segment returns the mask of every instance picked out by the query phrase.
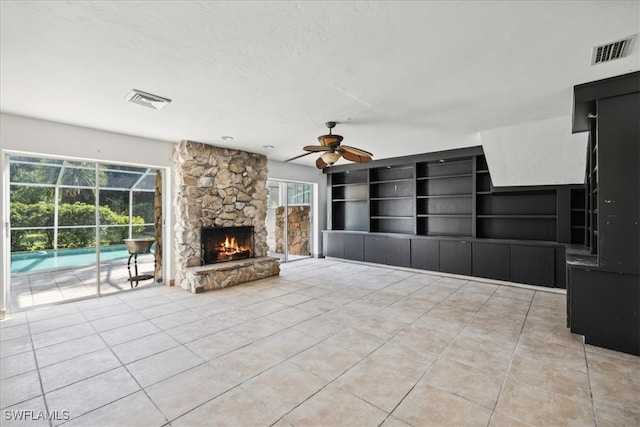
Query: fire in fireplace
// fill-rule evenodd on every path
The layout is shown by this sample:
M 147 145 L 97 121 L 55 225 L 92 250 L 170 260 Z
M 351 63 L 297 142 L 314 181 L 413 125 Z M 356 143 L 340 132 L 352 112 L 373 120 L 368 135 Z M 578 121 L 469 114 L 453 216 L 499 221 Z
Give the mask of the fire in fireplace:
M 237 227 L 205 227 L 201 229 L 201 256 L 203 265 L 242 259 L 254 257 L 254 243 L 253 239 L 254 231 L 254 226 L 239 226 Z

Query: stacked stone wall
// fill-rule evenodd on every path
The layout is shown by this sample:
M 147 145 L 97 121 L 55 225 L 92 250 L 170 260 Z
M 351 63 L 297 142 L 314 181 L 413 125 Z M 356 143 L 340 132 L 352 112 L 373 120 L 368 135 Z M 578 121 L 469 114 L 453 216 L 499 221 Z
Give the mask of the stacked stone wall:
M 267 159 L 265 155 L 218 147 L 191 141 L 183 141 L 175 145 L 172 160 L 174 175 L 175 212 L 176 224 L 174 228 L 175 278 L 176 284 L 193 292 L 200 288 L 209 288 L 205 277 L 188 274 L 188 269 L 201 265 L 200 233 L 201 227 L 222 226 L 254 226 L 254 252 L 256 257 L 263 257 L 267 255 L 267 232 L 265 221 L 267 210 Z

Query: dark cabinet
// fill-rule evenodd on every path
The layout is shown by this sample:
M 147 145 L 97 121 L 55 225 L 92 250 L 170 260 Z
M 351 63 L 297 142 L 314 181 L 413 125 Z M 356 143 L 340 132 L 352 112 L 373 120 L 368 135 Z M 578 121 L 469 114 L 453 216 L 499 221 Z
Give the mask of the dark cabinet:
M 371 235 L 366 235 L 364 238 L 364 260 L 368 262 L 406 267 L 410 267 L 410 262 L 411 258 L 410 251 L 410 239 L 387 237 Z
M 360 235 L 352 234 L 345 234 L 343 238 L 344 238 L 344 258 L 346 259 L 358 261 L 364 261 L 364 236 Z
M 571 331 L 585 336 L 586 343 L 632 354 L 640 355 L 640 321 L 638 309 L 638 303 L 640 299 L 640 287 L 638 281 L 638 275 L 614 273 L 581 267 L 570 268 L 570 299 L 568 309 L 570 316 Z
M 345 253 L 344 248 L 344 235 L 339 233 L 334 233 L 328 234 L 324 233 L 323 243 L 324 251 L 326 256 L 340 258 L 344 258 Z
M 386 251 L 385 246 L 387 238 L 383 236 L 369 235 L 365 235 L 364 238 L 364 260 L 368 262 L 384 264 Z
M 536 285 L 543 285 L 554 282 L 555 274 L 555 253 L 553 248 L 528 246 L 512 246 L 511 249 L 510 259 L 511 277 L 513 281 L 521 283 Z
M 410 267 L 411 255 L 410 256 L 411 245 L 410 247 L 411 240 L 406 238 L 388 238 L 385 247 L 385 264 L 403 267 Z
M 440 271 L 439 262 L 440 262 L 439 247 L 439 240 L 423 239 L 411 239 L 411 267 L 413 268 L 434 271 Z
M 588 253 L 567 251 L 567 296 L 568 322 L 572 332 L 584 335 L 587 343 L 634 354 L 640 355 L 639 332 L 640 292 L 640 192 L 638 188 L 640 181 L 640 71 L 577 86 L 574 89 L 574 132 L 589 132 L 589 148 L 587 158 L 585 212 L 585 239 L 589 249 Z
M 474 276 L 507 281 L 511 279 L 510 268 L 510 245 L 474 242 L 473 247 L 472 271 Z M 548 286 L 548 283 L 544 285 Z
M 600 266 L 610 271 L 637 273 L 640 269 L 640 230 L 639 226 L 640 208 L 640 175 L 639 171 L 640 155 L 640 92 L 598 100 L 597 110 L 598 154 L 597 166 L 598 180 L 598 245 Z
M 466 275 L 550 287 L 565 288 L 565 261 L 563 245 L 541 244 L 519 245 L 512 242 L 488 241 L 476 239 L 435 238 L 422 236 L 408 238 L 402 235 L 360 232 L 324 231 L 324 239 L 327 256 L 352 260 L 441 272 Z
M 444 272 L 467 275 L 471 275 L 471 244 L 466 241 L 448 241 L 442 240 L 440 243 L 440 271 Z

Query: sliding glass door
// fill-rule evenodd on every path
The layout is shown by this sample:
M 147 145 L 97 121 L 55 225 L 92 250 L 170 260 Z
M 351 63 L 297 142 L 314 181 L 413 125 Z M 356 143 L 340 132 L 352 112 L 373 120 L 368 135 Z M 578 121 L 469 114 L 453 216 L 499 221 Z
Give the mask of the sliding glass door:
M 311 257 L 312 244 L 312 184 L 270 180 L 266 183 L 269 190 L 269 204 L 267 216 L 267 222 L 269 255 L 278 257 L 284 262 Z
M 154 283 L 154 257 L 151 251 L 137 255 L 139 271 L 149 270 L 150 279 L 143 283 L 132 283 L 127 266 L 130 253 L 124 239 L 146 239 L 153 242 L 157 235 L 154 224 L 156 175 L 155 169 L 39 157 L 9 156 L 10 253 L 10 309 L 19 309 L 130 289 L 135 285 L 149 285 Z

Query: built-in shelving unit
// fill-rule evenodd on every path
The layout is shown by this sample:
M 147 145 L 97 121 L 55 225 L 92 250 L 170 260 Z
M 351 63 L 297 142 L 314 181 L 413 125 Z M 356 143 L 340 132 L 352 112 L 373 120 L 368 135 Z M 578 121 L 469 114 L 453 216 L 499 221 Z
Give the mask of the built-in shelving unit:
M 331 220 L 334 230 L 355 230 L 368 231 L 368 206 L 369 202 L 368 185 L 368 174 L 366 170 L 359 170 L 357 171 L 349 171 L 339 172 L 331 175 Z
M 414 165 L 400 165 L 398 166 L 388 166 L 370 169 L 369 183 L 370 203 L 370 232 L 382 232 L 405 233 L 411 234 L 415 232 L 415 200 Z
M 589 234 L 587 237 L 587 244 L 590 248 L 592 254 L 598 254 L 598 164 L 598 146 L 595 129 L 590 134 L 587 164 L 586 191 L 587 198 L 586 202 L 588 206 L 587 211 L 587 229 Z M 595 127 L 595 120 L 592 119 L 590 126 Z
M 557 238 L 556 222 L 557 218 L 557 197 L 555 189 L 547 190 L 538 188 L 519 191 L 499 191 L 493 188 L 485 157 L 477 156 L 476 186 L 477 224 L 476 237 L 481 238 L 501 239 L 534 240 L 555 242 Z
M 481 146 L 456 150 L 375 161 L 370 164 L 353 164 L 335 167 L 328 171 L 331 190 L 331 212 L 330 229 L 324 235 L 327 256 L 416 268 L 561 288 L 565 286 L 564 256 L 566 243 L 581 243 L 585 228 L 586 197 L 582 188 L 548 186 L 526 187 L 494 187 L 490 171 Z M 573 203 L 573 198 L 579 199 L 581 190 L 583 204 Z
M 572 241 L 582 237 L 586 248 L 568 248 L 567 255 L 567 322 L 572 333 L 584 335 L 584 343 L 640 356 L 640 193 L 637 188 L 640 177 L 640 71 L 574 86 L 572 132 L 588 132 L 588 147 L 586 161 L 585 190 L 571 192 L 571 221 Z
M 426 162 L 417 163 L 416 168 L 417 234 L 422 235 L 445 236 L 472 236 L 473 211 L 472 207 L 473 191 L 473 158 L 468 158 L 449 160 L 442 159 Z
M 587 212 L 587 200 L 586 191 L 583 189 L 572 189 L 571 194 L 571 243 L 584 246 L 588 246 L 591 239 L 591 232 L 589 216 Z

